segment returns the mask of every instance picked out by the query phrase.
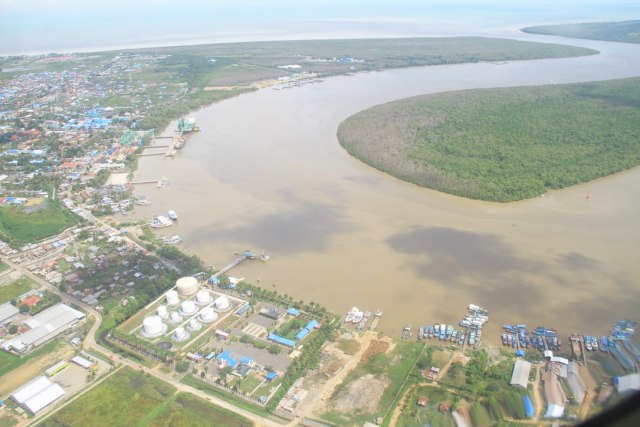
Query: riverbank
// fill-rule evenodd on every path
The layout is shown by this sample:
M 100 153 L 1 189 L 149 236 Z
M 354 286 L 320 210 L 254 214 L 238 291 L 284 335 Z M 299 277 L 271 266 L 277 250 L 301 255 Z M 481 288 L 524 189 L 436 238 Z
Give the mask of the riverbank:
M 632 77 L 640 68 L 638 46 L 580 41 L 601 51 L 601 55 L 577 58 L 513 62 L 498 66 L 485 63 L 402 69 L 327 78 L 323 82 L 285 90 L 266 89 L 236 97 L 193 113 L 202 129 L 174 159 L 151 157 L 141 159 L 136 179 L 144 180 L 167 176 L 172 184 L 163 189 L 140 187 L 135 190 L 153 203 L 136 209 L 136 217 L 148 219 L 152 214 L 175 208 L 180 216 L 179 223 L 159 233 L 181 234 L 182 247 L 218 268 L 231 262 L 235 250 L 266 251 L 272 257 L 267 265 L 241 265 L 233 275 L 306 301 L 315 301 L 337 313 L 345 313 L 355 305 L 385 312 L 378 329 L 389 336 L 400 336 L 403 324 L 421 325 L 434 318 L 446 323 L 458 321 L 459 301 L 480 305 L 492 312 L 485 336 L 499 338 L 499 325 L 517 320 L 530 324 L 553 324 L 562 334 L 584 329 L 602 335 L 613 320 L 634 314 L 640 291 L 632 284 L 640 281 L 640 275 L 633 254 L 639 250 L 635 224 L 640 196 L 640 171 L 636 169 L 568 189 L 550 192 L 548 196 L 505 205 L 464 199 L 407 184 L 360 163 L 345 152 L 334 135 L 339 123 L 356 112 L 383 103 L 420 94 L 466 89 L 547 84 L 552 81 L 587 81 Z

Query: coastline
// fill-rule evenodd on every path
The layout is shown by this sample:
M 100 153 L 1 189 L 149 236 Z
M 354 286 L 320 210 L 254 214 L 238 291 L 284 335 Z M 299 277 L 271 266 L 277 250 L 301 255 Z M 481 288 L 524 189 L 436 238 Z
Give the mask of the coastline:
M 372 105 L 414 93 L 456 89 L 472 75 L 495 72 L 495 64 L 460 64 L 441 67 L 419 67 L 330 78 L 319 84 L 283 91 L 259 91 L 201 110 L 196 115 L 204 130 L 175 161 L 147 158 L 141 175 L 166 171 L 176 178 L 167 189 L 155 193 L 153 209 L 172 209 L 179 199 L 181 220 L 177 228 L 190 252 L 197 254 L 209 265 L 226 265 L 233 250 L 266 250 L 272 257 L 268 267 L 243 265 L 233 274 L 266 288 L 276 283 L 276 290 L 310 301 L 315 301 L 340 314 L 353 305 L 386 311 L 381 327 L 389 336 L 399 336 L 402 324 L 446 320 L 450 297 L 491 308 L 514 292 L 531 297 L 524 309 L 501 305 L 499 322 L 536 321 L 532 312 L 543 303 L 548 323 L 568 332 L 588 327 L 597 333 L 612 321 L 607 304 L 600 304 L 588 320 L 578 312 L 572 317 L 558 316 L 575 297 L 607 301 L 615 294 L 601 295 L 604 286 L 614 287 L 619 274 L 637 274 L 626 257 L 612 257 L 612 246 L 628 254 L 636 250 L 628 232 L 618 230 L 632 218 L 627 203 L 635 176 L 634 171 L 583 184 L 594 187 L 591 203 L 586 203 L 582 187 L 554 191 L 549 198 L 536 198 L 506 205 L 464 199 L 407 184 L 374 170 L 349 156 L 338 144 L 333 130 L 337 120 Z M 586 64 L 595 64 L 600 74 L 629 73 L 632 67 L 618 70 L 616 58 L 607 53 L 578 59 L 515 62 L 498 67 L 510 77 L 498 84 L 533 85 L 529 80 L 546 81 L 570 72 L 563 64 L 585 70 Z M 594 266 L 577 271 L 560 263 L 574 259 L 567 254 L 580 254 Z M 480 260 L 484 260 L 472 287 L 462 271 L 474 272 Z M 448 254 L 453 263 L 451 270 L 431 263 Z M 440 304 L 424 304 L 411 296 L 422 293 Z M 554 293 L 551 302 L 539 297 L 544 292 Z M 490 77 L 478 87 L 496 86 Z M 428 242 L 441 238 L 438 250 Z M 402 310 L 394 301 L 408 301 Z M 580 290 L 572 286 L 579 281 L 583 284 Z M 588 80 L 589 74 L 575 79 Z

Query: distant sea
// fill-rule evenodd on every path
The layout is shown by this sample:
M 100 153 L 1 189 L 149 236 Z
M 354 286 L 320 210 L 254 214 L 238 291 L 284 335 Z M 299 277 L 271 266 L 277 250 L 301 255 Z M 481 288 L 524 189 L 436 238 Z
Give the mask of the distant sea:
M 344 1 L 328 0 L 322 5 L 305 6 L 291 0 L 254 1 L 248 0 L 222 5 L 215 1 L 186 0 L 182 2 L 156 1 L 125 2 L 121 0 L 96 3 L 70 0 L 15 2 L 0 0 L 0 55 L 83 52 L 145 47 L 266 40 L 473 35 L 480 36 L 502 36 L 515 33 L 522 26 L 554 23 L 638 19 L 640 15 L 640 2 L 621 0 L 583 0 L 520 2 L 501 0 L 474 1 L 470 0 L 406 0 L 365 2 L 357 0 Z

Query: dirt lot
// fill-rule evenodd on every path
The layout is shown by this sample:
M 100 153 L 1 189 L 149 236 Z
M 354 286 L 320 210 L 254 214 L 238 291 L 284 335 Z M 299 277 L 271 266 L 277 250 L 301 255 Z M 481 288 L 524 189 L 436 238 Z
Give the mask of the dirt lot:
M 26 382 L 43 373 L 47 369 L 56 363 L 61 360 L 67 360 L 74 356 L 74 349 L 69 345 L 65 343 L 52 352 L 48 354 L 39 357 L 28 362 L 0 378 L 0 396 L 5 396 L 13 391 Z
M 371 357 L 377 354 L 385 353 L 389 349 L 390 345 L 389 341 L 379 340 L 372 340 L 369 346 L 363 355 L 361 359 L 362 362 L 366 362 Z
M 353 411 L 372 414 L 376 412 L 385 389 L 388 385 L 388 381 L 384 379 L 380 379 L 371 374 L 368 374 L 350 383 L 347 387 L 340 391 L 336 397 L 332 408 L 340 412 L 351 412 Z

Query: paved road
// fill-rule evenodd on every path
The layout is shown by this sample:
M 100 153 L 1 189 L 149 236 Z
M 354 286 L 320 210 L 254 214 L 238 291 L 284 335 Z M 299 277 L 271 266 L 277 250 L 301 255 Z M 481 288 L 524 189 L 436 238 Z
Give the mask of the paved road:
M 102 321 L 102 315 L 92 307 L 62 292 L 56 287 L 50 284 L 21 266 L 12 262 L 7 258 L 3 256 L 2 261 L 6 263 L 12 268 L 33 280 L 40 285 L 60 296 L 63 303 L 76 305 L 95 317 L 96 321 L 87 335 L 83 344 L 83 348 L 90 348 L 107 355 L 121 365 L 127 366 L 133 369 L 143 370 L 153 376 L 171 384 L 179 390 L 196 395 L 217 405 L 246 417 L 258 426 L 271 427 L 281 427 L 284 425 L 257 415 L 244 409 L 239 408 L 224 400 L 208 394 L 181 383 L 171 376 L 155 370 L 150 370 L 143 366 L 126 358 L 122 358 L 114 353 L 109 349 L 100 345 L 95 339 L 95 334 Z M 288 425 L 294 425 L 293 422 Z

